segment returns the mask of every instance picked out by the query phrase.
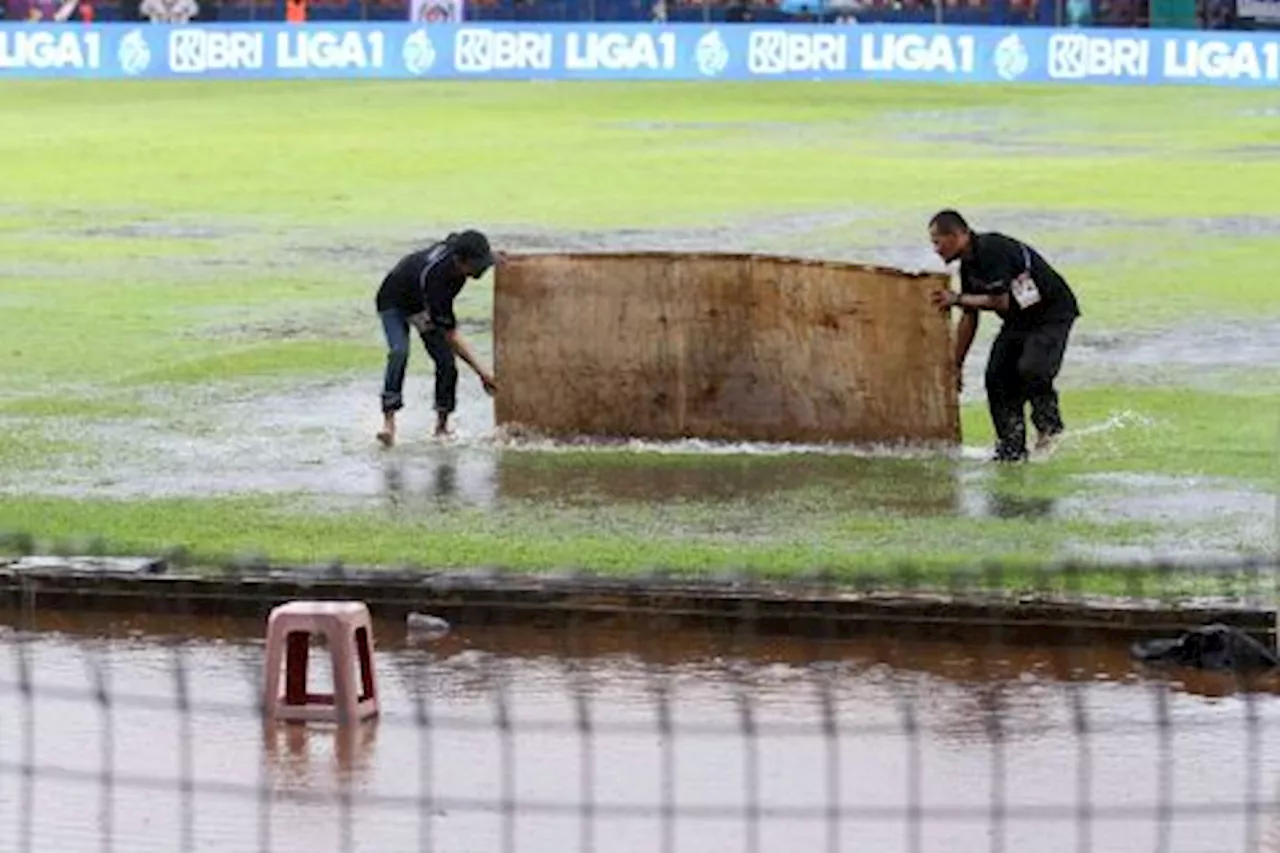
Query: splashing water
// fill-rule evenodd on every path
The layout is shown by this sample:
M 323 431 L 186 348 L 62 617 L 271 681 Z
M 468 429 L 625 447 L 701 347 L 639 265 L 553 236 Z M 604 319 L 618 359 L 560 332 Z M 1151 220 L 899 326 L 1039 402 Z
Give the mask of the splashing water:
M 989 447 L 966 445 L 955 449 L 941 443 L 904 445 L 881 443 L 870 444 L 721 441 L 691 438 L 674 440 L 660 440 L 586 437 L 558 439 L 527 431 L 500 427 L 481 433 L 459 433 L 449 440 L 449 445 L 515 451 L 555 453 L 598 451 L 662 455 L 778 456 L 795 455 L 819 455 L 893 459 L 924 459 L 941 456 L 966 460 L 984 460 L 991 452 Z M 1060 436 L 1060 442 L 1111 433 L 1124 428 L 1153 426 L 1154 421 L 1138 413 L 1126 410 L 1112 414 L 1102 421 L 1067 430 Z
M 1136 412 L 1126 410 L 1112 414 L 1102 421 L 1075 428 L 1066 429 L 1058 438 L 1058 446 L 1083 438 L 1110 434 L 1129 427 L 1152 427 L 1155 422 L 1149 418 Z M 980 460 L 988 458 L 992 451 L 989 447 L 970 446 L 966 445 L 960 450 L 960 458 L 967 460 Z M 1031 461 L 1043 461 L 1051 457 L 1054 451 L 1047 454 L 1038 454 L 1033 451 L 1031 455 Z
M 762 456 L 817 455 L 896 459 L 919 459 L 955 453 L 945 445 L 917 444 L 910 445 L 874 444 L 758 442 L 746 441 L 722 441 L 692 438 L 673 440 L 657 440 L 626 438 L 611 439 L 591 437 L 556 439 L 532 433 L 517 433 L 499 428 L 481 442 L 484 446 L 513 451 L 558 452 L 602 451 L 662 455 L 715 455 L 726 456 L 741 455 Z

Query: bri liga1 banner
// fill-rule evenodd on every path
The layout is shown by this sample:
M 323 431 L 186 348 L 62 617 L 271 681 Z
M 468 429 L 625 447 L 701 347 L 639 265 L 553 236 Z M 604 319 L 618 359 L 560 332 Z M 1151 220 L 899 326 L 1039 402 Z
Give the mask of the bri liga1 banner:
M 324 23 L 303 24 L 200 24 L 0 25 L 0 78 L 208 78 L 247 79 L 317 78 L 587 80 L 903 80 L 953 82 L 1270 87 L 1280 85 L 1280 33 L 877 25 L 790 25 L 435 23 Z

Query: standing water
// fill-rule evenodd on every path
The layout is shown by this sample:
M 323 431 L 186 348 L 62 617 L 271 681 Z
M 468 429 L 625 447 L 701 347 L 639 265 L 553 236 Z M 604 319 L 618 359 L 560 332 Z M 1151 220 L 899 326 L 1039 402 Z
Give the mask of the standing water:
M 562 630 L 463 625 L 425 644 L 402 622 L 376 624 L 381 717 L 358 727 L 263 725 L 256 710 L 263 654 L 259 621 L 44 616 L 0 629 L 0 849 L 20 853 L 324 851 L 637 851 L 1106 851 L 1165 850 L 1183 853 L 1279 849 L 1276 681 L 1258 682 L 1245 692 L 1232 676 L 1142 670 L 1121 647 L 1047 649 L 875 640 L 819 642 L 655 629 Z

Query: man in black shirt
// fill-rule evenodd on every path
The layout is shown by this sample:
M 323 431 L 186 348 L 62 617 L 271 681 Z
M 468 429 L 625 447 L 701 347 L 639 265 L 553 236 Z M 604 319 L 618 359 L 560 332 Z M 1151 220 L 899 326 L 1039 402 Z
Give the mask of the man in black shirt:
M 958 212 L 945 209 L 934 216 L 928 229 L 936 252 L 947 263 L 960 259 L 961 291 L 942 290 L 933 294 L 934 303 L 944 310 L 959 306 L 964 312 L 957 331 L 956 354 L 957 372 L 961 370 L 977 329 L 979 311 L 990 310 L 1002 317 L 1002 327 L 991 347 L 985 378 L 989 409 L 997 439 L 996 461 L 1019 461 L 1027 458 L 1025 405 L 1030 402 L 1032 422 L 1038 431 L 1037 450 L 1047 450 L 1063 429 L 1058 397 L 1053 383 L 1060 369 L 1071 328 L 1080 313 L 1075 297 L 1066 280 L 1031 247 L 1000 233 L 974 233 Z
M 436 436 L 448 434 L 448 417 L 455 410 L 458 374 L 455 355 L 460 356 L 478 375 L 486 392 L 492 396 L 495 390 L 495 379 L 478 362 L 458 331 L 453 302 L 468 278 L 478 278 L 495 262 L 487 238 L 479 231 L 467 230 L 403 257 L 383 279 L 375 300 L 388 346 L 388 351 L 381 402 L 385 425 L 376 437 L 385 446 L 393 446 L 395 439 L 395 415 L 403 406 L 402 390 L 409 357 L 409 327 L 416 328 L 435 367 Z

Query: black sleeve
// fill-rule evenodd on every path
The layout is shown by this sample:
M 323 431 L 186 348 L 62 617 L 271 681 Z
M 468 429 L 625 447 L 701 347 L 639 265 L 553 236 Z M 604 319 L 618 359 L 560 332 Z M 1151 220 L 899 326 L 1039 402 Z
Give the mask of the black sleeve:
M 990 287 L 987 292 L 993 294 L 1010 294 L 1012 281 L 1023 271 L 1024 265 L 1020 251 L 1011 243 L 990 243 L 979 244 L 976 255 Z
M 407 288 L 405 307 L 405 313 L 411 316 L 419 313 L 426 309 L 425 298 L 421 289 L 415 282 L 411 287 Z
M 400 290 L 402 302 L 402 307 L 406 314 L 413 315 L 422 312 L 426 308 L 424 292 L 422 286 L 420 274 L 416 274 L 410 269 L 401 271 L 401 285 Z
M 457 325 L 457 321 L 451 304 L 440 306 L 431 306 L 430 310 L 430 314 L 433 324 L 442 330 L 449 331 L 456 329 Z
M 454 313 L 453 296 L 447 292 L 447 288 L 437 286 L 428 288 L 425 294 L 425 301 L 434 325 L 446 331 L 454 330 L 457 326 L 457 321 Z

